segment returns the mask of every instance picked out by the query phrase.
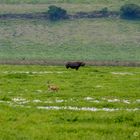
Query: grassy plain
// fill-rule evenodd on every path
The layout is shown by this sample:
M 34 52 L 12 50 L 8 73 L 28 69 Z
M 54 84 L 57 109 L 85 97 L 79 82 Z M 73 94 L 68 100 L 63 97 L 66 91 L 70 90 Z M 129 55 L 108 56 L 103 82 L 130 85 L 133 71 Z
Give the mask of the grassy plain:
M 22 19 L 0 19 L 0 59 L 3 60 L 9 59 L 7 60 L 19 60 L 24 58 L 32 60 L 36 59 L 59 60 L 105 60 L 136 61 L 140 61 L 140 54 L 139 56 L 140 48 L 140 42 L 139 38 L 140 34 L 140 21 L 132 21 L 124 20 L 113 18 L 105 18 L 98 19 L 83 19 L 67 20 L 53 23 L 46 20 L 40 19 Z M 51 1 L 47 0 L 23 0 L 22 2 L 18 0 L 0 0 L 0 13 L 30 13 L 43 12 L 47 11 L 50 4 L 55 4 L 62 7 L 68 11 L 68 13 L 73 13 L 83 11 L 88 11 L 99 10 L 107 6 L 109 10 L 114 10 L 118 11 L 121 5 L 125 3 L 130 3 L 129 0 L 118 1 L 112 0 L 107 1 L 103 0 L 99 1 L 87 0 L 88 1 L 78 0 L 74 1 L 72 0 L 68 1 L 58 0 Z M 132 2 L 138 4 L 138 0 Z
M 0 140 L 76 140 L 107 140 L 136 140 L 140 139 L 140 113 L 139 109 L 140 103 L 140 68 L 120 67 L 88 67 L 82 68 L 78 71 L 72 70 L 67 70 L 63 67 L 49 66 L 8 66 L 0 65 Z M 23 20 L 21 19 L 0 19 L 0 60 L 7 60 L 34 59 L 61 60 L 115 60 L 140 61 L 140 42 L 139 38 L 140 34 L 140 21 L 130 21 L 110 18 L 106 19 L 101 19 L 85 19 L 67 20 L 53 23 L 46 20 L 38 19 Z M 107 6 L 111 10 L 118 10 L 122 4 L 132 2 L 131 0 L 101 0 L 100 2 L 96 0 L 12 0 L 0 0 L 0 13 L 34 13 L 47 11 L 49 4 L 55 4 L 64 8 L 70 13 L 82 11 L 88 11 L 99 10 Z M 60 88 L 57 93 L 48 91 L 48 81 L 52 84 L 56 84 Z M 133 3 L 139 4 L 139 0 L 134 0 Z
M 99 0 L 101 1 L 95 0 L 21 0 L 0 0 L 0 13 L 9 13 L 7 12 L 13 13 L 36 12 L 43 12 L 48 10 L 48 6 L 54 4 L 52 5 L 56 5 L 66 9 L 69 12 L 67 13 L 72 13 L 82 11 L 88 11 L 99 10 L 105 7 L 106 7 L 110 10 L 112 10 L 119 11 L 120 7 L 125 4 L 128 3 L 132 3 L 132 1 L 130 0 L 106 0 Z M 138 4 L 139 4 L 139 0 L 133 0 L 133 3 Z
M 23 58 L 28 59 L 36 59 L 59 60 L 106 60 L 139 61 L 140 59 L 140 42 L 139 38 L 140 34 L 140 21 L 130 21 L 118 19 L 107 19 L 101 18 L 103 19 L 80 19 L 61 21 L 54 23 L 52 23 L 46 20 L 28 20 L 14 19 L 0 20 L 0 59 L 19 59 L 19 60 Z
M 101 9 L 106 7 L 109 9 L 107 10 L 114 11 L 119 11 L 121 6 L 126 3 L 123 1 L 122 3 L 122 1 L 118 3 L 114 2 L 110 3 L 109 2 L 105 3 L 98 2 L 94 3 L 90 2 L 91 3 L 70 3 L 66 2 L 62 3 L 56 3 L 40 4 L 42 3 L 35 4 L 31 3 L 31 4 L 24 3 L 20 4 L 0 4 L 0 12 L 1 14 L 6 13 L 32 13 L 41 12 L 45 12 L 47 11 L 49 6 L 51 5 L 55 5 L 63 8 L 66 9 L 69 14 L 73 14 L 73 13 L 82 11 L 83 12 L 89 12 L 97 10 L 101 10 Z M 132 2 L 137 4 L 139 3 L 137 2 Z
M 0 3 L 14 4 L 19 3 L 19 4 L 26 3 L 32 3 L 34 4 L 41 3 L 45 4 L 43 3 L 77 3 L 75 4 L 84 3 L 92 3 L 97 4 L 101 3 L 106 4 L 110 4 L 119 5 L 120 3 L 124 4 L 125 3 L 132 3 L 132 1 L 130 0 L 122 0 L 124 1 L 120 0 L 106 0 L 108 1 L 104 0 L 100 0 L 100 2 L 97 0 L 21 0 L 23 1 L 17 0 L 0 0 Z M 140 0 L 133 0 L 133 3 L 137 3 L 138 5 L 139 1 Z
M 23 140 L 51 140 L 61 140 L 65 139 L 78 140 L 102 140 L 108 139 L 111 140 L 138 140 L 140 137 L 140 111 L 138 110 L 133 111 L 133 109 L 139 109 L 140 102 L 140 78 L 140 68 L 122 67 L 86 67 L 82 68 L 78 71 L 72 70 L 67 70 L 63 67 L 49 66 L 8 66 L 0 65 L 0 123 L 1 121 L 0 130 L 0 140 Z M 52 84 L 56 85 L 60 88 L 58 92 L 52 92 L 48 91 L 48 81 Z M 101 109 L 100 111 L 86 111 L 87 108 L 92 108 Z M 46 107 L 63 107 L 60 109 L 47 109 Z M 76 108 L 83 108 L 86 110 L 76 110 Z M 109 111 L 106 109 L 117 109 L 119 110 Z M 40 110 L 39 107 L 45 107 Z M 65 109 L 64 107 L 70 107 Z
M 46 12 L 48 9 L 48 7 L 53 4 L 1 4 L 0 5 L 0 12 L 1 14 L 8 13 L 29 13 Z M 96 5 L 91 3 L 90 4 L 84 3 L 86 4 L 81 3 L 77 4 L 73 3 L 54 3 L 53 5 L 55 5 L 63 8 L 66 9 L 69 14 L 73 14 L 77 12 L 83 11 L 84 12 L 89 12 L 97 10 L 100 10 L 105 7 L 109 7 L 107 8 L 111 11 L 113 10 L 118 11 L 120 10 L 120 6 L 117 6 L 113 4 L 113 5 L 97 4 Z

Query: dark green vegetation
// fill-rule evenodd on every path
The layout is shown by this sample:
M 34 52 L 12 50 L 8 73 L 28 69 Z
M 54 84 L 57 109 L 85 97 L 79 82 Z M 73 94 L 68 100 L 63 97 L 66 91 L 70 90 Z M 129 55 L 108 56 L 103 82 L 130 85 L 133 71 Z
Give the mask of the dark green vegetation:
M 120 10 L 121 10 L 122 14 L 121 13 L 122 17 L 129 18 L 135 18 L 133 19 L 138 18 L 140 18 L 140 6 L 135 4 L 127 4 L 123 6 L 122 6 Z
M 65 19 L 67 15 L 67 14 L 66 10 L 61 8 L 62 7 L 56 7 L 58 6 L 51 5 L 50 7 L 49 5 L 49 10 L 47 12 L 48 15 L 50 20 L 52 21 L 56 21 L 61 19 Z
M 140 68 L 118 67 L 86 67 L 82 68 L 78 71 L 72 70 L 67 70 L 63 67 L 27 66 L 0 66 L 0 123 L 1 121 L 0 130 L 0 140 L 23 140 L 21 139 L 28 140 L 66 140 L 84 140 L 86 139 L 91 140 L 95 139 L 100 140 L 112 139 L 117 140 L 138 140 L 140 136 L 140 111 L 129 111 L 125 109 L 133 109 L 138 108 L 140 104 L 139 102 L 140 96 L 139 92 L 140 90 Z M 120 110 L 111 112 L 103 111 L 93 112 L 89 111 L 63 110 L 45 110 L 36 108 L 40 106 L 56 106 L 60 107 L 64 106 L 81 107 L 95 107 L 100 109 L 104 108 L 121 109 L 125 110 Z M 48 92 L 48 80 L 52 84 L 56 85 L 60 88 L 58 92 Z

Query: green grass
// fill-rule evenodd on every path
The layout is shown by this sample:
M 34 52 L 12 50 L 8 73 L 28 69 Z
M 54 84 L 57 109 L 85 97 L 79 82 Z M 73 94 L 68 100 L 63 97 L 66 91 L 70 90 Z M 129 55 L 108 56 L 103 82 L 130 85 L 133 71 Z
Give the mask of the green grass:
M 0 68 L 0 119 L 0 126 L 1 140 L 12 140 L 10 139 L 19 140 L 47 140 L 61 140 L 66 139 L 77 140 L 86 140 L 84 139 L 93 140 L 93 139 L 100 140 L 111 139 L 118 140 L 138 140 L 140 136 L 140 114 L 138 110 L 133 112 L 124 110 L 124 111 L 107 112 L 101 111 L 97 112 L 64 110 L 40 110 L 35 107 L 40 106 L 68 106 L 85 107 L 108 108 L 130 109 L 139 108 L 139 104 L 136 100 L 140 99 L 140 83 L 139 79 L 140 75 L 140 68 L 122 67 L 84 67 L 79 69 L 79 71 L 71 70 L 66 70 L 65 67 L 47 66 L 7 66 L 1 65 Z M 49 82 L 56 85 L 60 88 L 58 92 L 49 92 L 47 84 Z M 15 101 L 12 99 L 17 98 L 25 99 L 30 102 Z M 101 102 L 89 102 L 92 100 L 84 100 L 88 97 L 92 98 Z M 109 99 L 119 99 L 119 102 L 108 102 Z M 55 102 L 58 100 L 66 100 L 63 102 Z M 130 103 L 122 102 L 127 99 Z M 38 100 L 42 102 L 32 102 L 35 100 Z M 52 101 L 50 102 L 44 102 L 46 101 Z
M 98 19 L 82 19 L 68 20 L 52 23 L 46 20 L 39 19 L 35 20 L 7 19 L 6 20 L 0 19 L 0 60 L 22 60 L 23 58 L 32 60 L 36 59 L 59 60 L 96 60 L 133 61 L 140 61 L 140 42 L 139 38 L 140 34 L 139 21 L 124 20 L 111 18 L 105 19 L 104 18 Z M 80 0 L 74 1 L 73 0 L 67 1 L 61 1 L 51 1 L 54 5 L 60 6 L 68 11 L 68 13 L 73 13 L 81 11 L 87 11 L 99 10 L 107 6 L 109 10 L 114 10 L 118 11 L 122 4 L 131 2 L 127 0 L 121 1 L 106 0 L 99 1 L 95 1 L 91 0 L 85 1 Z M 30 13 L 43 12 L 48 10 L 48 6 L 51 4 L 50 1 L 44 0 L 25 0 L 20 3 L 22 1 L 15 0 L 11 0 L 4 1 L 0 1 L 0 13 Z M 136 0 L 132 3 L 138 3 L 138 1 Z
M 83 19 L 69 20 L 52 23 L 48 21 L 42 20 L 0 20 L 0 59 L 21 59 L 25 57 L 27 59 L 36 59 L 59 60 L 109 60 L 132 61 L 140 61 L 140 48 L 139 43 L 140 45 L 139 36 L 140 34 L 139 21 L 130 21 L 118 19 L 105 19 Z
M 139 108 L 140 90 L 140 68 L 122 67 L 87 67 L 82 68 L 78 71 L 72 70 L 66 70 L 65 67 L 49 66 L 8 66 L 0 65 L 0 140 L 107 140 L 136 140 L 140 139 L 140 111 L 129 111 L 125 110 Z M 139 38 L 140 34 L 139 21 L 130 21 L 118 19 L 105 19 L 84 19 L 68 20 L 52 23 L 46 20 L 21 20 L 14 19 L 0 20 L 0 60 L 22 60 L 23 58 L 32 60 L 36 59 L 55 60 L 103 60 L 140 61 L 140 42 Z M 133 2 L 129 0 L 101 0 L 100 2 L 96 0 L 21 0 L 0 0 L 0 13 L 34 13 L 47 11 L 49 5 L 52 4 L 65 8 L 69 13 L 73 13 L 81 11 L 87 11 L 99 10 L 107 6 L 109 10 L 119 10 L 121 5 Z M 98 109 L 108 108 L 113 109 L 122 109 L 122 110 L 110 112 L 104 111 L 90 112 L 92 111 L 60 110 L 46 110 L 37 109 L 38 106 L 56 106 L 61 107 L 68 106 L 81 108 L 84 107 L 94 107 Z M 48 81 L 52 84 L 56 85 L 60 88 L 58 92 L 52 92 L 48 91 Z M 139 4 L 139 0 L 133 0 L 134 3 Z M 13 99 L 21 99 L 21 101 L 16 101 Z
M 43 12 L 47 11 L 49 6 L 51 5 L 55 5 L 63 8 L 66 9 L 69 14 L 82 11 L 83 12 L 89 12 L 93 11 L 98 10 L 98 11 L 106 7 L 107 7 L 109 11 L 120 11 L 120 7 L 125 4 L 130 3 L 132 3 L 139 4 L 139 0 L 134 0 L 133 2 L 130 0 L 106 0 L 99 0 L 101 1 L 93 0 L 84 1 L 86 0 L 77 1 L 75 0 L 72 1 L 68 0 L 62 1 L 58 0 L 54 1 L 50 0 L 51 1 L 43 0 L 21 0 L 23 1 L 19 0 L 0 0 L 0 12 L 1 14 L 6 13 L 30 13 Z
M 99 3 L 110 4 L 114 4 L 112 3 L 119 5 L 117 4 L 124 3 L 132 3 L 132 1 L 130 0 L 122 0 L 124 1 L 120 0 L 106 0 L 108 1 L 104 0 L 100 0 L 100 2 L 97 0 L 21 0 L 23 1 L 17 0 L 0 0 L 0 3 L 5 3 L 10 4 L 21 3 L 19 4 L 26 3 L 34 3 L 32 4 L 41 3 L 92 3 L 96 4 Z M 139 3 L 139 0 L 133 0 L 133 3 Z
M 111 139 L 117 140 L 118 138 L 121 140 L 135 140 L 139 139 L 139 136 L 135 136 L 139 131 L 139 127 L 134 126 L 134 121 L 138 122 L 139 117 L 136 117 L 140 114 L 136 113 L 129 113 L 129 114 L 124 112 L 110 113 L 94 113 L 85 112 L 53 111 L 44 111 L 38 110 L 40 111 L 34 110 L 28 109 L 28 110 L 16 108 L 12 109 L 7 107 L 2 106 L 4 110 L 8 112 L 7 114 L 2 113 L 1 122 L 1 127 L 0 131 L 2 132 L 1 136 L 1 140 L 6 140 L 4 139 L 11 140 L 11 139 L 18 140 L 23 140 L 21 139 L 30 140 L 47 140 L 45 139 L 52 140 L 56 140 L 54 139 L 61 140 L 69 139 L 76 140 L 83 140 L 87 139 L 91 140 L 96 139 L 96 140 L 100 139 L 104 140 L 106 139 L 113 140 Z M 119 122 L 120 118 L 124 118 L 122 119 L 124 120 Z M 72 119 L 75 118 L 77 119 Z
M 11 13 L 29 13 L 46 12 L 48 9 L 48 7 L 53 4 L 13 4 L 14 5 L 10 4 L 0 4 L 0 14 Z M 100 10 L 105 7 L 109 7 L 107 8 L 111 11 L 114 10 L 119 11 L 121 6 L 120 4 L 119 6 L 113 5 L 106 5 L 101 3 L 97 4 L 93 4 L 92 2 L 91 4 L 85 3 L 87 4 L 79 3 L 78 4 L 72 3 L 56 3 L 52 5 L 54 5 L 61 7 L 67 10 L 67 13 L 72 14 L 73 14 L 77 12 L 83 11 L 84 12 L 89 12 L 97 10 Z

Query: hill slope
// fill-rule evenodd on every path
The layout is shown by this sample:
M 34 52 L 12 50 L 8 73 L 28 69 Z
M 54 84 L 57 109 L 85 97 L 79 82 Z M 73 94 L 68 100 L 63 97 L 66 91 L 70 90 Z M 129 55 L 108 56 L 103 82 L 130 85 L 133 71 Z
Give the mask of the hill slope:
M 41 59 L 62 60 L 122 60 L 134 60 L 132 61 L 140 60 L 140 45 L 139 47 L 140 42 L 139 38 L 140 34 L 139 21 L 131 21 L 116 19 L 79 19 L 74 20 L 69 20 L 52 23 L 48 21 L 42 20 L 0 20 L 0 59 L 21 59 L 24 57 L 30 59 Z
M 105 18 L 83 19 L 66 20 L 57 22 L 51 22 L 47 20 L 41 19 L 30 19 L 26 20 L 20 19 L 5 19 L 5 20 L 1 18 L 0 23 L 0 60 L 16 60 L 28 59 L 35 60 L 33 59 L 62 60 L 100 60 L 105 60 L 136 61 L 140 61 L 140 21 L 123 20 L 115 18 Z M 99 10 L 104 7 L 108 7 L 110 11 L 111 10 L 119 10 L 120 6 L 125 3 L 130 2 L 125 0 L 123 2 L 121 1 L 108 0 L 96 1 L 91 0 L 87 1 L 78 0 L 74 1 L 57 1 L 51 1 L 52 3 L 62 7 L 68 11 L 68 13 L 73 13 L 81 11 L 88 11 Z M 42 0 L 38 1 L 30 0 L 23 0 L 21 4 L 14 4 L 22 1 L 16 0 L 9 0 L 5 1 L 0 1 L 0 3 L 5 3 L 0 5 L 0 14 L 7 13 L 31 13 L 42 12 L 47 11 L 48 6 L 50 5 L 49 1 Z M 138 0 L 132 2 L 134 3 L 138 3 Z

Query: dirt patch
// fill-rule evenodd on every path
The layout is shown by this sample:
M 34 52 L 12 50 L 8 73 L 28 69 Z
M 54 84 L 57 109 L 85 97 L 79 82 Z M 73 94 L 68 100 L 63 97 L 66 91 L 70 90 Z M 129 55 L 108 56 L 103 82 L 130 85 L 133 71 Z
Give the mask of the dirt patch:
M 45 65 L 50 66 L 48 65 L 57 66 L 65 66 L 65 63 L 68 61 L 64 60 L 66 61 L 62 60 L 0 60 L 0 64 L 15 65 Z M 140 61 L 84 61 L 86 64 L 86 66 L 126 66 L 135 67 L 139 67 L 140 65 Z M 82 61 L 84 60 L 79 60 Z

